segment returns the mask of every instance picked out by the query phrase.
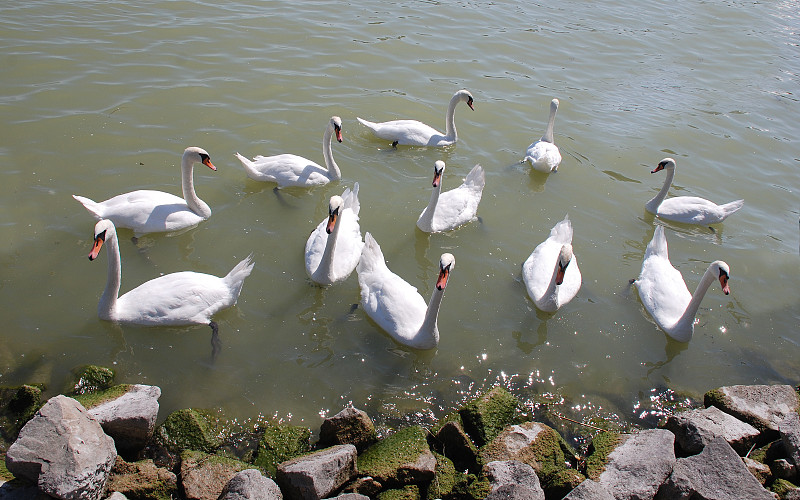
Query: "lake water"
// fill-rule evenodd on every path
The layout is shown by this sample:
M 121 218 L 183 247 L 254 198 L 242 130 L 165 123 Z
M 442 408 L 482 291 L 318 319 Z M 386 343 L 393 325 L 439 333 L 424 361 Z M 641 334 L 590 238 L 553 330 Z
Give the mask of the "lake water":
M 800 18 L 797 2 L 583 2 L 438 2 L 346 2 L 10 2 L 0 7 L 0 161 L 0 305 L 0 385 L 45 382 L 49 396 L 62 390 L 72 367 L 88 363 L 114 367 L 119 381 L 161 386 L 161 417 L 183 407 L 221 408 L 234 417 L 274 416 L 313 427 L 351 402 L 380 421 L 429 421 L 500 382 L 533 407 L 547 400 L 565 417 L 647 424 L 648 409 L 670 389 L 692 397 L 724 384 L 798 383 L 800 368 L 799 148 Z M 70 195 L 79 194 L 98 200 L 142 187 L 180 194 L 179 155 L 191 144 L 207 149 L 219 171 L 195 168 L 195 187 L 214 215 L 193 230 L 177 235 L 148 235 L 132 243 L 130 231 L 120 231 L 124 291 L 161 274 L 187 270 L 223 275 L 251 251 L 256 263 L 236 306 L 217 315 L 223 351 L 212 360 L 208 326 L 156 328 L 117 325 L 99 320 L 95 309 L 106 280 L 106 256 L 88 261 L 95 220 Z M 439 348 L 423 352 L 403 348 L 379 330 L 360 307 L 356 274 L 330 288 L 313 287 L 304 270 L 303 249 L 308 234 L 327 214 L 328 197 L 360 183 L 361 229 L 376 236 L 392 269 L 430 297 L 441 252 L 453 252 L 457 261 L 441 307 Z M 709 262 L 722 258 L 731 266 L 730 296 L 713 285 L 702 303 L 693 340 L 685 345 L 671 340 L 651 322 L 629 281 L 636 276 L 656 224 L 665 224 L 671 259 L 693 291 Z M 572 219 L 583 285 L 575 299 L 554 315 L 537 312 L 521 279 L 521 264 L 566 213 Z M 342 117 L 344 142 L 332 146 L 344 179 L 321 188 L 273 190 L 274 185 L 249 180 L 234 155 L 296 153 L 322 163 L 321 137 L 331 115 Z M 486 169 L 486 186 L 476 221 L 452 233 L 426 235 L 414 223 L 429 199 L 433 162 L 447 162 L 443 189 L 453 189 L 477 162 Z M 653 220 L 643 206 L 661 187 L 665 175 L 649 173 L 667 155 L 679 164 L 670 195 L 697 195 L 721 203 L 744 198 L 744 208 L 713 229 Z M 393 147 L 374 137 L 354 119 L 416 118 L 443 130 L 447 101 L 460 87 L 472 91 L 476 110 L 460 105 L 455 112 L 460 142 L 444 149 Z M 554 135 L 564 158 L 557 173 L 546 176 L 518 163 L 529 144 L 543 134 L 551 98 L 560 100 Z

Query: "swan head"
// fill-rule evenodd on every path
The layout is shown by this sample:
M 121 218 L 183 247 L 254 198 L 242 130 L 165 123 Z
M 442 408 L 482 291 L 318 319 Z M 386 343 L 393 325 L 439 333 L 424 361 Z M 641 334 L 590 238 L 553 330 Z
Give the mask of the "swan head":
M 435 188 L 439 186 L 441 182 L 441 178 L 445 167 L 445 161 L 437 160 L 434 165 L 434 175 L 432 183 L 432 186 Z
M 463 89 L 456 92 L 455 96 L 466 103 L 470 109 L 474 110 L 473 101 L 474 103 L 473 97 L 471 93 L 465 89 Z
M 558 109 L 560 102 L 557 98 L 555 98 L 551 100 L 551 105 L 550 103 L 551 110 L 556 111 Z
M 730 291 L 728 283 L 730 271 L 728 264 L 723 261 L 716 261 L 712 263 L 712 267 L 717 269 L 718 277 L 722 290 L 725 295 L 729 295 Z
M 670 158 L 665 158 L 660 161 L 655 169 L 650 172 L 655 173 L 665 169 L 675 169 L 676 163 L 674 159 Z
M 455 259 L 453 255 L 448 253 L 441 254 L 439 266 L 440 267 L 439 274 L 436 284 L 436 288 L 439 290 L 444 290 L 448 282 L 450 273 L 455 265 Z
M 557 263 L 558 269 L 556 276 L 556 285 L 561 285 L 564 279 L 566 270 L 571 261 L 573 257 L 573 250 L 571 244 L 567 244 L 562 246 L 558 259 Z
M 112 221 L 104 218 L 96 223 L 94 231 L 94 239 L 92 248 L 88 257 L 90 261 L 96 259 L 107 237 L 111 237 L 111 235 L 115 235 L 116 233 L 115 227 Z
M 185 149 L 183 156 L 183 161 L 190 164 L 201 163 L 207 166 L 212 170 L 216 171 L 217 169 L 213 164 L 210 159 L 209 155 L 204 149 L 197 147 L 189 147 Z
M 330 120 L 329 126 L 333 131 L 338 142 L 341 143 L 343 142 L 342 133 L 342 121 L 340 117 L 336 116 L 332 116 Z
M 334 228 L 341 211 L 344 204 L 344 201 L 342 197 L 338 195 L 335 195 L 330 198 L 329 205 L 329 213 L 328 222 L 326 228 L 327 234 L 331 234 Z

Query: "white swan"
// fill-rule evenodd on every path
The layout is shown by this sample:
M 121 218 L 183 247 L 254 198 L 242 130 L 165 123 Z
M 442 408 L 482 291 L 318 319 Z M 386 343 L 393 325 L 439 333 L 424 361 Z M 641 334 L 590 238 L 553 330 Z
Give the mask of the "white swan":
M 664 158 L 651 173 L 655 173 L 665 169 L 667 173 L 663 186 L 657 195 L 645 204 L 646 210 L 662 218 L 684 223 L 704 225 L 719 223 L 742 207 L 744 200 L 738 200 L 722 205 L 718 205 L 706 199 L 692 196 L 682 196 L 665 199 L 674 177 L 677 163 L 671 158 Z
M 305 267 L 310 278 L 318 284 L 329 284 L 346 279 L 355 269 L 359 261 L 364 244 L 362 240 L 358 216 L 360 209 L 358 198 L 359 183 L 355 183 L 351 192 L 348 187 L 341 196 L 335 195 L 330 198 L 329 207 L 329 216 L 325 219 L 312 231 L 305 245 Z
M 104 243 L 108 248 L 108 273 L 106 285 L 98 305 L 98 316 L 102 319 L 117 322 L 144 325 L 175 325 L 208 324 L 216 334 L 218 326 L 210 319 L 215 313 L 236 303 L 245 279 L 253 269 L 252 254 L 240 262 L 223 278 L 196 272 L 180 272 L 164 275 L 146 282 L 118 297 L 121 283 L 121 261 L 115 226 L 111 220 L 103 219 L 95 225 L 94 243 L 89 256 L 90 261 L 96 259 Z
M 710 264 L 697 286 L 694 294 L 690 294 L 680 272 L 672 266 L 669 260 L 667 243 L 663 226 L 656 226 L 653 238 L 646 249 L 640 274 L 633 282 L 637 288 L 641 302 L 659 327 L 671 337 L 680 342 L 688 342 L 692 338 L 696 313 L 705 294 L 714 280 L 719 280 L 725 295 L 730 293 L 728 283 L 730 268 L 724 261 L 715 261 Z
M 439 340 L 439 334 L 437 322 L 438 314 L 445 288 L 455 264 L 455 259 L 452 254 L 446 253 L 440 257 L 438 280 L 428 305 L 416 289 L 387 267 L 381 249 L 371 234 L 367 231 L 361 258 L 357 267 L 358 278 L 361 291 L 361 303 L 367 314 L 397 342 L 412 348 L 421 349 L 431 349 L 437 347 Z
M 173 232 L 194 227 L 211 215 L 211 208 L 196 195 L 193 183 L 193 164 L 201 163 L 216 171 L 206 151 L 198 147 L 188 147 L 183 154 L 181 164 L 183 198 L 165 192 L 153 190 L 139 190 L 121 194 L 99 203 L 81 196 L 73 195 L 97 220 L 104 219 L 111 219 L 117 227 L 132 229 L 137 237 L 146 233 L 165 232 Z
M 428 233 L 452 230 L 475 219 L 485 182 L 485 175 L 481 166 L 477 165 L 471 170 L 464 181 L 459 187 L 441 194 L 442 174 L 445 169 L 445 163 L 439 159 L 434 165 L 433 190 L 429 203 L 420 215 L 416 223 L 418 228 Z
M 559 149 L 554 143 L 554 136 L 553 132 L 555 119 L 559 104 L 559 99 L 552 99 L 550 106 L 550 114 L 545 134 L 540 139 L 529 146 L 527 150 L 523 162 L 527 161 L 531 163 L 532 167 L 536 170 L 549 173 L 556 171 L 562 159 Z
M 378 137 L 392 142 L 393 146 L 400 145 L 423 146 L 446 146 L 456 143 L 458 139 L 454 118 L 455 106 L 463 100 L 473 110 L 473 97 L 469 91 L 463 89 L 456 92 L 450 100 L 446 115 L 446 133 L 444 134 L 433 128 L 417 120 L 398 120 L 376 123 L 357 117 L 358 121 L 369 129 Z
M 573 254 L 572 244 L 573 232 L 571 222 L 567 216 L 553 227 L 548 238 L 537 246 L 523 265 L 523 277 L 528 294 L 538 308 L 545 312 L 554 312 L 573 299 L 581 287 L 582 279 L 576 258 Z
M 238 153 L 234 155 L 239 159 L 250 178 L 257 181 L 274 182 L 280 187 L 297 186 L 302 187 L 317 186 L 326 184 L 333 180 L 341 180 L 341 172 L 333 157 L 331 146 L 332 138 L 335 134 L 337 142 L 342 142 L 342 120 L 337 116 L 332 116 L 323 135 L 323 154 L 325 167 L 303 157 L 292 154 L 281 154 L 267 157 L 259 155 L 250 160 Z

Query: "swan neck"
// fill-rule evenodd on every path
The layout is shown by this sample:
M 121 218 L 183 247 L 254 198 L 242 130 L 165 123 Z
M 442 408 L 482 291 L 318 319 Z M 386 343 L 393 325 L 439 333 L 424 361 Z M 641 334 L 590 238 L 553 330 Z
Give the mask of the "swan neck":
M 431 227 L 436 208 L 441 191 L 441 187 L 442 183 L 441 178 L 438 186 L 433 189 L 429 202 L 422 216 L 419 221 L 419 225 L 426 227 Z
M 557 310 L 559 305 L 558 302 L 558 294 L 556 281 L 559 269 L 559 258 L 557 258 L 550 281 L 549 280 L 548 286 L 543 295 L 542 298 L 543 303 L 540 309 L 545 310 L 550 310 L 549 307 L 553 310 Z
M 446 137 L 454 142 L 457 141 L 457 132 L 455 124 L 454 115 L 456 106 L 461 100 L 460 96 L 456 93 L 451 99 L 449 103 L 446 115 Z
M 108 260 L 106 285 L 98 304 L 98 316 L 102 319 L 111 320 L 115 309 L 121 284 L 121 261 L 119 247 L 115 232 L 108 232 L 105 240 L 107 260 Z
M 201 217 L 206 218 L 211 215 L 210 207 L 198 197 L 195 191 L 193 180 L 193 161 L 185 155 L 182 159 L 181 171 L 182 173 L 182 190 L 184 199 L 189 209 Z
M 438 324 L 438 316 L 444 292 L 435 287 L 427 308 L 424 320 L 418 332 L 418 337 L 431 337 L 434 346 L 438 344 L 439 339 Z
M 692 328 L 697 313 L 704 297 L 711 285 L 715 280 L 714 272 L 711 266 L 705 272 L 684 312 L 676 324 L 677 325 L 687 325 L 689 333 L 689 338 L 691 338 Z
M 665 198 L 672 183 L 675 173 L 675 168 L 667 168 L 666 177 L 663 185 L 661 189 L 658 194 L 646 203 L 646 209 L 654 214 L 658 208 Z
M 550 143 L 554 143 L 554 126 L 556 115 L 557 110 L 556 106 L 551 106 L 549 118 L 545 133 L 540 140 Z
M 343 213 L 336 218 L 333 230 L 327 237 L 325 249 L 321 258 L 317 273 L 321 277 L 325 277 L 328 281 L 333 282 L 333 278 L 332 274 L 333 270 L 333 259 L 339 232 L 341 225 L 341 220 Z
M 331 144 L 333 135 L 333 126 L 328 126 L 323 137 L 323 154 L 325 165 L 328 171 L 328 179 L 335 180 L 341 179 L 341 172 L 333 157 Z

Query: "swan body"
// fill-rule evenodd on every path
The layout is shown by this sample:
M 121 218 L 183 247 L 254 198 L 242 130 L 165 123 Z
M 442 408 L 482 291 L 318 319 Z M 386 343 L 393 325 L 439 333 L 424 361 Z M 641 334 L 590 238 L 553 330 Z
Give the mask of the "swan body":
M 237 152 L 235 156 L 239 159 L 249 178 L 257 181 L 272 182 L 277 183 L 279 188 L 292 186 L 305 187 L 317 186 L 326 184 L 333 180 L 341 180 L 341 172 L 333 157 L 331 146 L 332 139 L 335 135 L 337 142 L 342 142 L 342 120 L 337 116 L 332 116 L 323 135 L 323 154 L 325 167 L 303 157 L 292 154 L 281 154 L 267 157 L 259 155 L 250 160 Z
M 357 116 L 357 120 L 372 131 L 379 138 L 391 141 L 393 145 L 428 146 L 435 146 L 439 147 L 446 146 L 456 143 L 458 139 L 454 118 L 455 109 L 458 103 L 463 101 L 474 111 L 473 98 L 470 92 L 462 89 L 456 92 L 450 100 L 446 115 L 446 132 L 443 134 L 434 128 L 416 120 L 396 120 L 378 123 L 367 121 Z
M 406 346 L 417 349 L 434 349 L 439 343 L 439 334 L 437 322 L 438 314 L 445 288 L 455 263 L 454 257 L 448 253 L 442 254 L 439 265 L 439 272 L 434 291 L 428 305 L 415 288 L 400 277 L 389 270 L 379 246 L 371 234 L 367 231 L 361 258 L 357 267 L 358 279 L 361 292 L 361 304 L 368 315 L 397 342 Z
M 485 182 L 485 173 L 480 165 L 475 165 L 464 181 L 459 187 L 441 194 L 442 175 L 446 165 L 443 161 L 437 160 L 434 167 L 433 190 L 429 203 L 419 216 L 416 224 L 419 229 L 428 233 L 448 231 L 456 228 L 475 219 Z
M 206 151 L 197 147 L 188 147 L 183 153 L 181 165 L 183 198 L 165 192 L 153 190 L 138 190 L 118 195 L 102 202 L 96 202 L 83 196 L 73 195 L 97 220 L 106 219 L 112 220 L 117 227 L 132 229 L 137 237 L 144 234 L 159 232 L 173 232 L 194 227 L 211 215 L 211 208 L 196 195 L 193 183 L 193 164 L 201 163 L 216 171 Z
M 308 275 L 314 282 L 325 285 L 346 279 L 355 269 L 360 259 L 363 246 L 358 214 L 360 209 L 358 198 L 359 185 L 355 182 L 352 192 L 348 187 L 341 196 L 336 195 L 331 197 L 329 203 L 329 216 L 319 223 L 309 236 L 305 248 L 305 265 Z
M 683 223 L 704 225 L 720 223 L 743 206 L 744 200 L 737 200 L 723 205 L 719 205 L 703 198 L 691 196 L 682 196 L 665 199 L 674 177 L 677 163 L 671 158 L 664 158 L 651 173 L 655 173 L 665 169 L 668 173 L 661 189 L 657 195 L 645 204 L 646 210 L 662 218 Z
M 549 173 L 556 171 L 562 159 L 559 149 L 554 143 L 554 123 L 559 104 L 558 99 L 552 99 L 550 107 L 550 113 L 546 131 L 542 138 L 529 146 L 523 161 L 528 161 L 535 170 Z
M 523 265 L 523 277 L 528 294 L 538 308 L 545 312 L 554 312 L 573 299 L 581 287 L 582 279 L 578 264 L 572 247 L 573 230 L 570 219 L 566 217 L 551 229 L 549 237 L 535 248 Z
M 215 313 L 236 303 L 245 279 L 253 269 L 252 255 L 241 261 L 223 278 L 199 272 L 180 272 L 164 275 L 146 282 L 120 296 L 121 274 L 121 262 L 116 230 L 112 221 L 104 219 L 95 224 L 94 244 L 89 255 L 90 260 L 96 259 L 104 243 L 108 248 L 108 276 L 105 288 L 98 305 L 98 316 L 102 319 L 117 322 L 152 326 L 163 325 L 209 324 L 216 331 L 211 318 Z
M 671 337 L 680 342 L 688 342 L 692 338 L 696 313 L 704 296 L 714 280 L 719 280 L 725 295 L 730 293 L 728 282 L 730 271 L 729 267 L 724 261 L 714 261 L 708 266 L 693 295 L 689 292 L 681 274 L 669 261 L 668 249 L 663 226 L 656 226 L 653 238 L 646 249 L 640 274 L 634 283 L 637 288 L 642 304 L 659 327 Z

